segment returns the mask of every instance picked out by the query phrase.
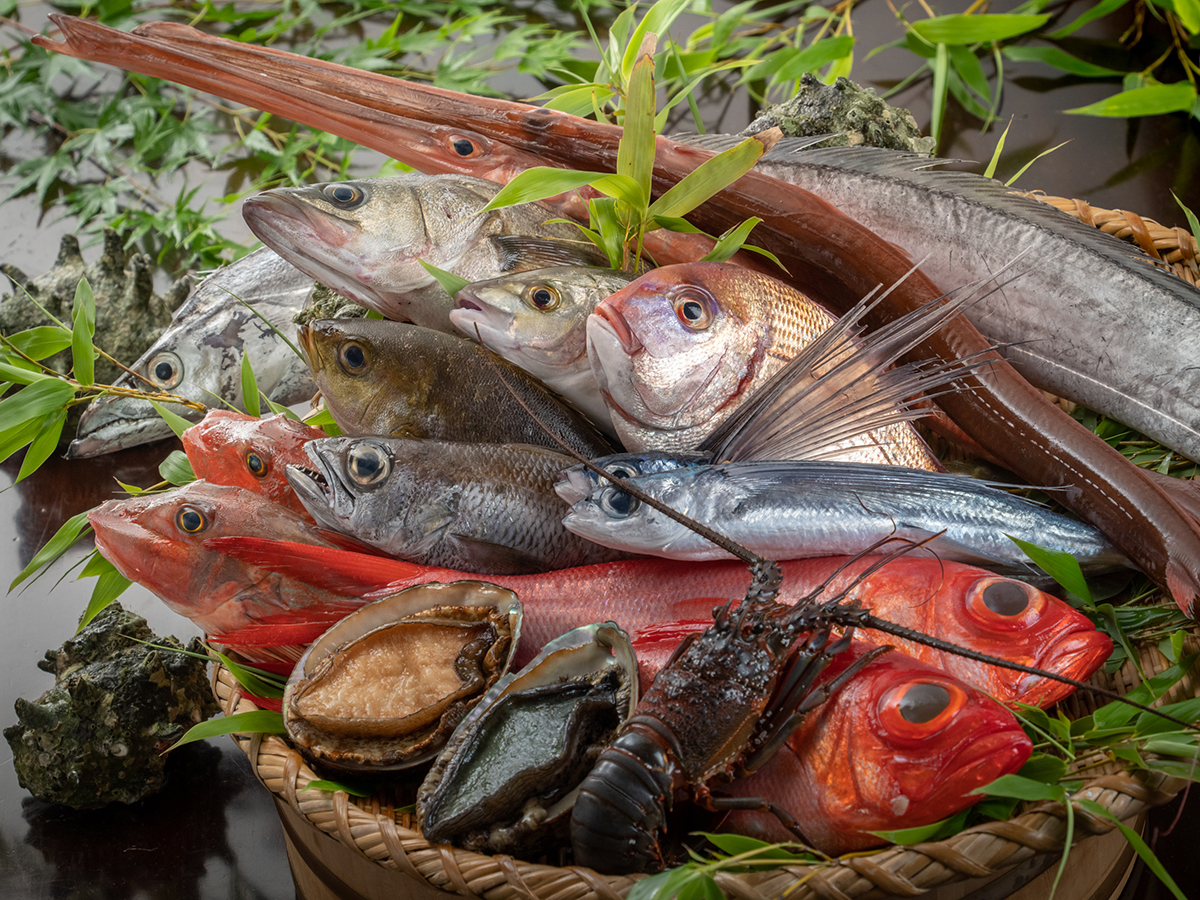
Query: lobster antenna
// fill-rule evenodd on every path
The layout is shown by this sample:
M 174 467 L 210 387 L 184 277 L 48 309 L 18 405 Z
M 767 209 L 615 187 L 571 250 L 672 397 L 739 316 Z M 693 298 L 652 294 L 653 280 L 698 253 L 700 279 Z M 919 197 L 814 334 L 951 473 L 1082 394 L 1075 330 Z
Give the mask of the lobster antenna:
M 679 512 L 620 477 L 601 468 L 564 442 L 538 416 L 510 387 L 495 362 L 493 352 L 480 344 L 501 382 L 542 430 L 569 455 L 595 474 L 606 479 L 623 491 L 709 540 L 750 566 L 752 582 L 744 601 L 775 598 L 782 583 L 782 572 L 777 562 L 767 560 L 729 538 Z M 1200 732 L 1200 726 L 1192 725 L 1108 690 L 1045 670 L 987 655 L 875 617 L 865 610 L 840 603 L 853 587 L 853 583 L 826 603 L 818 615 L 840 625 L 873 629 L 970 659 L 1068 684 L 1155 715 L 1187 730 Z M 888 563 L 916 549 L 938 535 L 934 535 L 919 542 L 909 543 L 873 563 L 867 570 L 855 579 L 855 584 Z M 848 565 L 875 550 L 889 539 L 880 540 L 848 560 L 822 585 L 821 591 Z M 813 599 L 821 592 L 815 590 L 808 599 Z

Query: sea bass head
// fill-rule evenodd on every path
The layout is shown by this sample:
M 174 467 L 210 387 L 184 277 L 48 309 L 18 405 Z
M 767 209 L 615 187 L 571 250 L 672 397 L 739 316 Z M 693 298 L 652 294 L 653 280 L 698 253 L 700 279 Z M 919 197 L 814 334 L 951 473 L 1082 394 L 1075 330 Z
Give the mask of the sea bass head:
M 480 213 L 501 187 L 493 182 L 465 176 L 405 174 L 391 177 L 268 190 L 245 201 L 243 215 L 254 234 L 304 272 L 339 293 L 391 319 L 403 320 L 445 331 L 454 331 L 447 316 L 454 302 L 422 264 L 421 260 L 472 281 L 521 270 L 563 264 L 595 264 L 597 253 L 571 225 L 549 223 L 557 215 L 548 207 L 532 204 Z
M 296 610 L 323 599 L 324 591 L 315 595 L 266 570 L 205 548 L 205 541 L 216 536 L 265 535 L 306 544 L 334 547 L 310 521 L 256 493 L 239 488 L 197 481 L 168 492 L 106 502 L 87 514 L 95 533 L 97 548 L 124 576 L 147 587 L 176 612 L 189 618 L 208 633 L 221 634 L 242 629 L 253 618 Z
M 242 359 L 248 354 L 260 389 L 272 400 L 286 405 L 302 401 L 315 391 L 306 365 L 271 327 L 290 330 L 292 317 L 302 309 L 312 289 L 312 280 L 269 249 L 262 249 L 226 266 L 204 279 L 176 312 L 168 329 L 131 368 L 134 375 L 122 375 L 115 386 L 150 391 L 164 391 L 213 407 L 227 403 L 244 410 L 241 383 Z M 172 430 L 148 401 L 112 395 L 94 401 L 84 412 L 68 455 L 75 458 L 90 457 L 174 436 Z M 166 404 L 167 408 L 194 422 L 203 414 L 186 406 Z
M 255 492 L 304 516 L 308 515 L 287 480 L 285 470 L 288 464 L 304 465 L 309 460 L 302 447 L 309 441 L 326 437 L 325 432 L 282 414 L 261 418 L 229 410 L 210 410 L 201 422 L 184 431 L 180 439 L 197 478 L 215 484 L 234 486 Z
M 772 279 L 729 264 L 700 262 L 662 267 L 645 274 L 599 304 L 587 324 L 588 352 L 596 381 L 610 406 L 619 437 L 628 450 L 693 448 L 735 409 L 757 381 L 770 376 L 793 352 L 779 356 L 780 330 L 793 325 L 773 309 L 775 296 L 788 289 Z M 834 319 L 810 302 L 811 333 L 820 334 Z
M 1010 711 L 980 691 L 935 668 L 894 650 L 877 658 L 806 716 L 777 757 L 753 778 L 735 785 L 737 794 L 770 796 L 797 819 L 810 843 L 828 854 L 839 854 L 887 843 L 867 831 L 916 828 L 946 818 L 982 799 L 969 792 L 1003 775 L 1016 772 L 1031 754 L 1032 744 Z M 825 684 L 874 647 L 856 640 L 821 673 L 817 685 Z M 764 790 L 772 779 L 776 790 Z
M 591 384 L 591 394 L 598 397 L 587 353 L 586 321 L 599 302 L 628 284 L 633 274 L 595 267 L 566 266 L 527 271 L 471 284 L 455 294 L 456 307 L 450 314 L 450 320 L 461 333 L 478 341 L 577 403 L 569 388 L 576 380 Z
M 879 618 L 903 624 L 961 647 L 1084 681 L 1110 656 L 1113 642 L 1086 617 L 1061 600 L 1019 580 L 1007 578 L 970 565 L 900 557 L 867 579 L 862 586 L 864 604 Z M 1073 686 L 1035 675 L 1023 675 L 928 647 L 913 647 L 906 640 L 865 630 L 870 639 L 891 642 L 940 666 L 943 670 L 982 689 L 1003 703 L 1020 702 L 1045 708 L 1073 693 Z M 862 566 L 852 564 L 846 573 L 848 578 Z

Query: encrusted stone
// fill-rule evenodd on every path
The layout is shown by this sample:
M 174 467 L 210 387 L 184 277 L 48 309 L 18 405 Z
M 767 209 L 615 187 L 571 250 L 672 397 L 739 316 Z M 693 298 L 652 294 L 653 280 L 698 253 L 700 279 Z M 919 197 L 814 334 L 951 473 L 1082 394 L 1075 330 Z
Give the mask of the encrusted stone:
M 38 667 L 55 675 L 56 684 L 33 703 L 19 697 L 15 705 L 18 723 L 3 730 L 11 749 L 20 785 L 41 800 L 81 809 L 100 807 L 115 801 L 133 803 L 158 791 L 162 785 L 167 749 L 193 725 L 218 712 L 206 675 L 207 662 L 174 650 L 203 651 L 203 647 L 196 638 L 185 647 L 176 637 L 155 638 L 144 619 L 113 603 L 59 649 L 48 651 Z M 175 650 L 157 649 L 135 641 L 145 641 Z
M 805 137 L 831 133 L 837 136 L 818 146 L 869 146 L 931 154 L 935 147 L 934 138 L 922 136 L 914 118 L 908 110 L 891 106 L 877 96 L 873 89 L 860 86 L 843 77 L 838 77 L 832 85 L 826 85 L 810 73 L 802 76 L 796 96 L 784 103 L 770 108 L 754 120 L 741 134 L 752 135 L 773 127 L 780 127 L 785 136 Z
M 137 359 L 159 337 L 171 320 L 173 311 L 185 299 L 190 288 L 190 279 L 182 278 L 172 286 L 164 298 L 153 291 L 153 262 L 148 255 L 126 251 L 120 234 L 105 228 L 103 253 L 95 264 L 85 265 L 77 238 L 70 234 L 63 236 L 54 268 L 34 280 L 11 264 L 0 265 L 0 269 L 15 285 L 14 293 L 0 297 L 0 331 L 7 335 L 34 327 L 52 324 L 47 312 L 69 327 L 75 294 L 81 278 L 86 277 L 96 299 L 96 345 L 118 360 L 128 364 Z M 117 378 L 119 370 L 105 359 L 99 357 L 96 361 L 96 381 L 109 384 Z M 69 365 L 69 354 L 61 354 L 46 362 L 64 373 Z M 73 427 L 63 433 L 74 434 Z
M 295 316 L 293 321 L 297 324 L 304 325 L 322 319 L 365 317 L 368 312 L 367 308 L 340 294 L 323 284 L 315 282 L 313 291 L 305 308 Z

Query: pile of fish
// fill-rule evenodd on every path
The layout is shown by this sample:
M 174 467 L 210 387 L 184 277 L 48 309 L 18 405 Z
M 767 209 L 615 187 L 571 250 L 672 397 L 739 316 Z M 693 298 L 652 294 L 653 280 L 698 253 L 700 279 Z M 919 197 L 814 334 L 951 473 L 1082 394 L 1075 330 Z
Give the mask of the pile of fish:
M 268 248 L 209 279 L 246 278 L 245 294 L 307 291 L 299 275 L 259 280 L 259 270 L 286 263 L 392 320 L 324 319 L 300 327 L 305 368 L 343 434 L 332 437 L 293 420 L 213 412 L 183 436 L 198 481 L 161 495 L 107 503 L 90 514 L 101 552 L 228 648 L 292 676 L 282 706 L 292 739 L 317 767 L 379 774 L 433 762 L 416 802 L 427 837 L 490 852 L 527 853 L 553 839 L 571 844 L 576 862 L 607 872 L 653 870 L 674 860 L 672 800 L 686 795 L 750 832 L 805 839 L 831 854 L 879 844 L 869 832 L 930 824 L 972 803 L 971 790 L 1021 766 L 1031 746 L 1004 703 L 1054 704 L 1103 662 L 1112 646 L 1082 615 L 1038 588 L 1040 571 L 1008 536 L 1075 554 L 1087 572 L 1140 567 L 1190 611 L 1200 586 L 1200 527 L 1187 489 L 1146 476 L 1047 402 L 992 347 L 993 340 L 1036 382 L 1124 418 L 1193 457 L 1189 428 L 1155 427 L 1195 397 L 1192 366 L 1093 352 L 1113 326 L 1096 309 L 1129 309 L 1129 296 L 1191 323 L 1199 299 L 1109 239 L 1004 195 L 988 179 L 923 172 L 930 161 L 872 151 L 800 151 L 784 142 L 752 173 L 696 211 L 695 221 L 716 234 L 753 212 L 766 220 L 754 234 L 788 266 L 789 282 L 734 264 L 697 263 L 693 237 L 650 245 L 660 268 L 644 273 L 603 270 L 593 247 L 556 220 L 579 199 L 481 213 L 500 182 L 530 164 L 609 166 L 620 130 L 502 101 L 463 98 L 160 24 L 128 34 L 57 16 L 68 41 L 49 48 L 161 75 L 328 128 L 437 174 L 270 190 L 246 204 L 246 219 Z M 910 421 L 929 412 L 928 397 L 942 409 L 934 424 L 1051 493 L 1087 521 L 1061 516 L 996 486 L 946 474 Z M 175 364 L 216 337 L 192 315 L 190 335 L 152 349 L 134 369 L 182 392 L 204 367 Z M 659 187 L 675 180 L 710 150 L 660 139 Z M 103 452 L 137 413 L 113 411 L 107 433 L 82 425 L 76 453 Z M 976 332 L 1017 309 L 1045 303 L 1029 330 Z M 473 282 L 451 298 L 420 264 L 421 259 Z M 924 237 L 913 221 L 977 223 Z M 1103 305 L 1078 300 L 1099 281 L 1114 296 Z M 838 636 L 835 629 L 898 647 L 890 652 Z M 1006 660 L 1012 669 L 960 655 L 962 647 Z M 857 189 L 870 209 L 839 209 Z

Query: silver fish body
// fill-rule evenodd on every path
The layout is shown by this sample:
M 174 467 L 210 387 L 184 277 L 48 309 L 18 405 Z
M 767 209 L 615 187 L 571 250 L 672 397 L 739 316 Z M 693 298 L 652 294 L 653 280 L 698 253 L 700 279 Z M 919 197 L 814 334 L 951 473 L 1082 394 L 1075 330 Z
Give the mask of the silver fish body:
M 756 170 L 814 193 L 885 239 L 906 250 L 935 283 L 945 286 L 988 277 L 1017 254 L 1028 251 L 1039 263 L 1019 279 L 989 295 L 966 311 L 969 319 L 1033 385 L 1118 419 L 1196 461 L 1200 456 L 1200 291 L 1162 270 L 1132 246 L 1032 198 L 1020 196 L 999 182 L 969 173 L 929 170 L 940 161 L 910 154 L 873 148 L 800 149 L 803 141 L 782 141 L 758 163 Z M 718 149 L 733 138 L 697 142 Z
M 286 474 L 301 501 L 319 523 L 352 536 L 395 557 L 420 564 L 495 574 L 524 574 L 610 561 L 628 556 L 571 534 L 560 524 L 565 508 L 554 492 L 554 482 L 574 460 L 549 450 L 525 445 L 463 444 L 395 438 L 339 438 L 313 440 L 304 447 L 314 466 L 312 470 L 289 466 Z
M 568 400 L 606 431 L 613 434 L 609 412 L 595 380 L 587 351 L 587 319 L 601 300 L 630 283 L 634 274 L 596 267 L 566 266 L 535 270 L 503 276 L 468 285 L 455 295 L 456 308 L 450 313 L 450 320 L 465 336 L 475 339 L 538 379 Z
M 1130 565 L 1096 529 L 974 479 L 901 467 L 838 462 L 786 461 L 685 467 L 632 478 L 630 483 L 693 520 L 713 524 L 727 537 L 772 560 L 859 553 L 888 538 L 901 543 L 929 540 L 925 551 L 947 560 L 981 565 L 1008 573 L 1029 574 L 1037 569 L 1008 536 L 1073 554 L 1086 571 L 1101 571 Z M 573 509 L 563 522 L 569 530 L 611 547 L 669 558 L 693 560 L 728 558 L 726 553 L 701 536 L 608 483 L 601 484 L 576 466 L 556 488 Z
M 211 274 L 196 286 L 162 335 L 131 368 L 146 379 L 123 375 L 115 386 L 169 392 L 215 408 L 229 404 L 244 412 L 241 382 L 242 358 L 248 355 L 260 389 L 273 401 L 288 405 L 310 398 L 316 390 L 306 364 L 271 327 L 288 334 L 293 332 L 292 318 L 303 308 L 312 289 L 312 280 L 269 249 L 261 249 Z M 147 401 L 111 395 L 93 402 L 83 415 L 67 455 L 74 458 L 91 457 L 173 436 L 171 429 Z M 203 413 L 170 403 L 166 407 L 192 421 L 199 421 Z
M 501 185 L 468 176 L 407 174 L 390 177 L 269 190 L 245 201 L 243 215 L 255 235 L 316 280 L 384 316 L 454 333 L 448 316 L 454 302 L 421 261 L 474 282 L 521 270 L 557 265 L 597 263 L 598 253 L 573 225 L 550 222 L 559 216 L 547 206 L 533 203 L 481 213 Z

